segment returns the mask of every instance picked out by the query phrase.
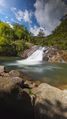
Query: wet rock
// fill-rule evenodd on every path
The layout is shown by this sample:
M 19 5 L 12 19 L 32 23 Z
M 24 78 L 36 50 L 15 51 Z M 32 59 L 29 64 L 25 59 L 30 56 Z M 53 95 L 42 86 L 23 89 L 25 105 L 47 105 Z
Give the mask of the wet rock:
M 14 83 L 10 78 L 9 76 L 9 78 L 5 77 L 0 77 L 0 93 L 2 91 L 6 92 L 10 92 L 13 87 L 14 89 L 15 84 Z
M 53 57 L 50 57 L 48 61 L 51 62 L 62 62 L 62 59 L 59 53 L 55 53 L 57 54 L 55 56 L 55 54 L 51 56 Z
M 59 48 L 53 47 L 48 47 L 46 51 L 44 51 L 43 56 L 43 60 L 46 61 L 54 63 L 58 62 L 58 63 L 62 62 L 60 63 L 64 62 L 67 62 L 67 51 L 63 51 L 58 49 Z
M 43 61 L 48 61 L 49 59 L 46 55 L 44 58 L 43 56 Z
M 0 66 L 0 74 L 4 72 L 5 71 L 5 67 L 4 66 Z
M 24 82 L 24 87 L 27 88 L 34 88 L 36 86 L 35 82 L 27 80 Z
M 24 83 L 22 79 L 18 77 L 6 77 L 0 76 L 0 91 L 9 92 L 18 84 L 19 87 L 21 83 Z
M 9 77 L 9 73 L 7 73 L 3 72 L 2 74 L 1 72 L 1 76 L 5 77 Z
M 13 82 L 18 84 L 18 83 L 23 85 L 24 82 L 22 78 L 18 77 L 11 77 L 11 79 Z
M 38 48 L 38 46 L 32 46 L 31 48 L 24 51 L 21 55 L 22 58 L 24 59 L 28 57 L 35 52 Z
M 67 62 L 67 51 L 63 51 L 63 50 L 59 52 L 64 62 Z
M 9 75 L 12 77 L 20 77 L 20 72 L 16 70 L 13 70 L 9 72 Z
M 43 58 L 44 61 L 53 62 L 60 62 L 61 60 L 62 59 L 60 53 L 59 55 L 59 50 L 56 48 L 52 47 L 48 47 L 46 51 L 44 51 Z

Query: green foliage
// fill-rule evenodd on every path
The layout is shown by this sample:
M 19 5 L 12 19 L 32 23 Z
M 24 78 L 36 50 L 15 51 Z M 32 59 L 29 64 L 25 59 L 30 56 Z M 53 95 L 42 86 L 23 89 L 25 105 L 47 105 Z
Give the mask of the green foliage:
M 62 20 L 61 24 L 53 31 L 54 34 L 65 33 L 67 33 L 67 19 L 63 19 L 65 20 Z
M 52 45 L 57 46 L 61 49 L 66 49 L 67 51 L 67 19 L 64 19 L 61 23 L 53 32 L 53 34 L 47 37 L 48 45 Z M 45 42 L 44 43 L 45 45 Z
M 7 39 L 2 36 L 1 38 L 0 36 L 0 44 L 1 46 L 5 46 L 10 44 L 10 40 Z
M 1 55 L 16 56 L 20 54 L 20 52 L 28 48 L 26 44 L 24 43 L 28 41 L 29 43 L 31 36 L 30 38 L 30 33 L 28 31 L 24 26 L 17 24 L 13 24 L 13 25 L 12 29 L 9 24 L 5 23 L 0 21 L 0 55 Z
M 18 41 L 19 38 L 19 40 L 23 38 L 24 36 L 24 30 L 23 26 L 17 25 L 19 24 L 15 24 L 13 25 L 15 36 L 15 37 Z
M 61 49 L 67 50 L 67 18 L 63 20 L 62 20 L 61 24 L 54 30 L 52 34 L 46 37 L 38 37 L 40 36 L 34 37 L 32 38 L 32 42 L 37 45 L 48 46 L 56 46 L 60 48 Z
M 18 24 L 14 24 L 13 27 L 15 35 L 15 38 L 18 40 L 22 40 L 22 39 L 26 41 L 28 41 L 30 37 L 30 35 L 27 29 L 23 26 Z
M 18 40 L 12 43 L 12 45 L 16 47 L 14 47 L 16 50 L 18 56 L 21 52 L 22 51 L 24 50 L 24 41 L 20 40 Z
M 2 22 L 0 22 L 0 36 L 2 36 L 8 39 L 11 39 L 12 40 L 14 36 L 14 31 L 13 30 L 9 25 L 9 24 Z
M 11 41 L 4 37 L 0 37 L 0 55 L 5 55 L 3 56 L 8 55 L 6 56 L 16 55 L 16 54 L 15 50 L 11 44 Z

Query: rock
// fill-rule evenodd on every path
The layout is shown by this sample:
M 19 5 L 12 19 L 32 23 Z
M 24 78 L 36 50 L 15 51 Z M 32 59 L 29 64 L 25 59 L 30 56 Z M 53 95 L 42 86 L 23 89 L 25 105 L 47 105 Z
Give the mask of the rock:
M 20 72 L 16 70 L 13 70 L 9 72 L 9 75 L 12 77 L 20 77 Z
M 60 50 L 56 47 L 54 47 L 50 46 L 52 47 L 47 47 L 43 54 L 43 60 L 46 61 L 54 63 L 59 62 L 57 63 L 62 62 L 60 63 L 64 62 L 67 62 L 67 51 L 63 50 Z
M 48 61 L 49 59 L 46 55 L 44 58 L 43 56 L 43 61 Z
M 37 85 L 32 81 L 26 80 L 24 83 L 24 87 L 27 88 L 33 88 Z
M 35 87 L 34 88 L 39 86 L 41 83 L 41 81 L 40 80 L 36 80 L 35 83 Z
M 9 92 L 18 84 L 19 87 L 21 83 L 24 83 L 22 79 L 18 77 L 4 77 L 0 76 L 0 91 Z
M 1 72 L 1 76 L 8 77 L 9 77 L 9 73 L 7 73 L 3 72 L 2 74 Z
M 53 62 L 53 63 L 56 62 L 61 62 L 62 60 L 61 56 L 58 49 L 55 47 L 48 47 L 46 51 L 44 51 L 43 58 L 44 61 Z
M 8 77 L 0 77 L 0 92 L 9 92 L 14 88 L 15 84 L 11 79 L 10 77 L 6 78 Z
M 0 74 L 4 72 L 5 71 L 5 67 L 4 66 L 0 66 Z
M 23 89 L 23 91 L 30 95 L 30 92 L 28 88 L 24 88 L 26 89 Z
M 67 102 L 67 90 L 63 90 L 63 100 Z
M 24 59 L 28 57 L 32 54 L 34 53 L 32 52 L 35 52 L 38 48 L 38 46 L 32 46 L 31 48 L 24 51 L 21 55 L 22 58 Z
M 10 90 L 4 91 L 6 90 L 0 90 L 0 117 L 3 119 L 4 119 L 4 114 L 5 116 L 5 118 L 8 119 L 34 119 L 33 116 L 33 107 L 31 102 L 31 98 L 27 92 L 28 91 L 22 91 L 22 93 L 19 92 L 19 88 L 14 85 L 14 88 L 13 86 L 13 84 L 9 79 L 10 85 L 11 86 L 9 87 L 13 87 L 13 88 L 11 88 L 10 92 L 8 91 Z M 6 84 L 5 86 L 7 85 L 5 81 L 5 85 Z
M 24 85 L 21 83 L 24 83 L 23 79 L 19 77 L 11 77 L 11 79 L 13 82 L 19 84 L 17 83 Z
M 67 51 L 64 50 L 63 52 L 63 50 L 59 52 L 62 58 L 66 63 L 67 61 Z
M 53 47 L 47 47 L 46 51 L 44 51 L 43 56 L 43 60 L 46 61 L 54 63 L 59 62 L 57 63 L 62 62 L 67 62 L 67 51 L 63 51 L 58 49 L 59 48 Z
M 44 84 L 40 84 L 38 87 L 38 88 L 33 89 L 33 91 L 32 91 L 35 96 L 34 103 L 34 107 L 35 119 L 66 119 L 67 117 L 67 92 L 51 86 L 47 84 L 43 83 Z
M 56 53 L 56 55 L 53 55 L 51 58 L 50 57 L 48 61 L 53 63 L 54 62 L 60 62 L 58 63 L 62 62 L 62 59 L 59 53 Z

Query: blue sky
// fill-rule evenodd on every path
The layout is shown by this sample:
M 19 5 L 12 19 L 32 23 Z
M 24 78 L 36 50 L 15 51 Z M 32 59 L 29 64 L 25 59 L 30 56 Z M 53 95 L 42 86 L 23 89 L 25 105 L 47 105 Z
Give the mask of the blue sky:
M 35 35 L 37 35 L 40 29 L 42 29 L 44 31 L 45 35 L 48 35 L 52 33 L 52 32 L 56 27 L 57 26 L 59 25 L 61 21 L 60 20 L 66 13 L 67 15 L 67 0 L 0 0 L 0 20 L 7 22 L 10 24 L 15 23 L 13 22 L 17 22 L 17 23 L 25 25 L 25 28 L 26 26 L 29 30 L 31 32 Z

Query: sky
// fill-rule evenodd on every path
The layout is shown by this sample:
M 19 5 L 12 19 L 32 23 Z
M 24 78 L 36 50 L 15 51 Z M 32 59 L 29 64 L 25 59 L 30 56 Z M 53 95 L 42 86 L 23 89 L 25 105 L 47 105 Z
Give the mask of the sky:
M 42 29 L 46 36 L 52 33 L 52 32 L 61 22 L 60 18 L 61 19 L 66 13 L 67 15 L 67 0 L 0 0 L 0 20 L 1 20 L 10 24 L 17 22 L 16 23 L 22 24 L 26 27 L 27 27 L 28 30 L 36 36 L 39 32 L 41 28 Z

